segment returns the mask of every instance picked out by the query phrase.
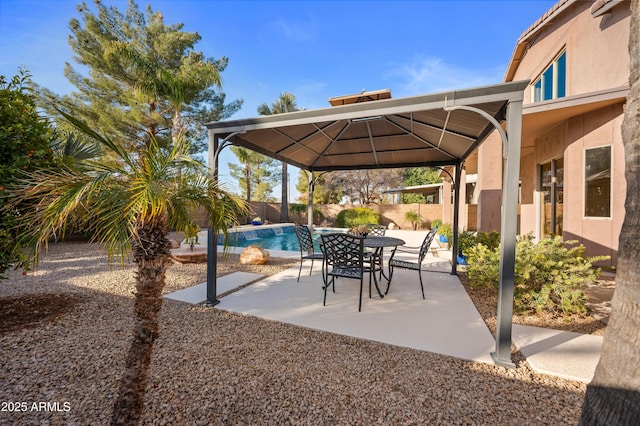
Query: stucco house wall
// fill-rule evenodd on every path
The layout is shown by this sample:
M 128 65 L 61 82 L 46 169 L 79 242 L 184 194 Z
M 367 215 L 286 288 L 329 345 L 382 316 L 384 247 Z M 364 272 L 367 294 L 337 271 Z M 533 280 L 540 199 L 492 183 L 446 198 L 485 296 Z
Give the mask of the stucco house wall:
M 562 0 L 522 34 L 518 41 L 504 81 L 531 80 L 530 88 L 524 93 L 521 163 L 519 223 L 520 234 L 532 232 L 537 239 L 544 237 L 543 225 L 545 204 L 540 184 L 540 165 L 559 159 L 564 159 L 564 177 L 563 200 L 558 206 L 562 224 L 562 235 L 565 240 L 577 240 L 586 246 L 589 255 L 609 255 L 613 266 L 617 261 L 618 238 L 624 217 L 624 200 L 626 192 L 624 173 L 624 154 L 621 131 L 625 98 L 617 94 L 628 84 L 629 72 L 628 46 L 630 13 L 628 2 L 618 3 L 604 15 L 594 17 L 591 11 L 594 2 Z M 612 164 L 611 171 L 611 213 L 609 218 L 585 217 L 585 149 L 611 145 Z M 495 166 L 499 152 L 494 141 L 486 141 L 480 148 L 478 154 L 478 187 L 489 192 L 484 198 L 481 191 L 478 209 L 478 228 L 488 232 L 499 227 L 499 210 L 498 195 L 493 193 L 501 177 L 501 169 Z M 566 97 L 533 103 L 533 83 L 564 49 L 566 53 Z M 608 102 L 599 102 L 606 97 Z

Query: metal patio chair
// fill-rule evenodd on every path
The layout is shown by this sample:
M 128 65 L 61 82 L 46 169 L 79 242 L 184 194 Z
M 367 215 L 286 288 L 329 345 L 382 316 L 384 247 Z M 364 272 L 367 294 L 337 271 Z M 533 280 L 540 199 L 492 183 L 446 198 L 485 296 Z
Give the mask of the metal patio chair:
M 324 271 L 323 275 L 324 283 L 323 289 L 324 293 L 323 306 L 326 306 L 327 287 L 331 286 L 335 294 L 335 278 L 341 278 L 358 279 L 360 282 L 359 305 L 358 311 L 361 311 L 362 302 L 363 280 L 365 273 L 369 272 L 369 289 L 371 297 L 371 278 L 376 279 L 375 275 L 370 267 L 364 263 L 364 252 L 363 237 L 341 233 L 321 234 L 322 245 L 321 247 L 325 256 L 324 263 Z
M 369 231 L 368 235 L 377 236 L 384 236 L 386 232 L 387 227 L 385 225 L 375 224 L 371 224 L 371 223 L 366 225 Z
M 297 281 L 299 282 L 302 267 L 304 260 L 311 260 L 309 276 L 312 272 L 314 260 L 323 260 L 324 257 L 322 253 L 315 252 L 313 241 L 309 228 L 305 225 L 295 225 L 294 231 L 298 239 L 300 250 L 300 255 L 301 255 L 299 272 Z
M 379 269 L 380 274 L 378 279 L 382 279 L 382 275 L 383 249 L 377 250 L 366 249 L 364 255 L 364 262 L 374 269 Z M 367 236 L 385 236 L 386 231 L 387 227 L 384 225 L 370 223 L 366 225 L 369 232 Z
M 421 271 L 421 265 L 430 247 L 437 230 L 430 230 L 420 246 L 416 247 L 401 246 L 394 249 L 388 262 L 389 270 L 389 286 L 384 294 L 388 293 L 393 273 L 395 268 L 409 269 L 418 271 L 423 299 L 425 299 L 424 289 Z M 417 254 L 417 259 L 414 261 L 408 261 L 397 259 L 393 259 L 397 252 Z

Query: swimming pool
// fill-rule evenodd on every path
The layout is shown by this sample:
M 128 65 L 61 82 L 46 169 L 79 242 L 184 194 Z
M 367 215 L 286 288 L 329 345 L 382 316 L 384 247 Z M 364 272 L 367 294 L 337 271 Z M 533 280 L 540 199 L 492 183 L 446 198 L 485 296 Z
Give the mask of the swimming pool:
M 229 234 L 229 246 L 246 247 L 255 243 L 265 249 L 292 251 L 299 251 L 300 249 L 297 237 L 294 231 L 294 225 L 285 225 L 281 227 L 277 226 L 248 228 L 240 229 Z M 314 229 L 314 241 L 316 234 L 320 233 L 341 232 L 341 229 Z M 223 244 L 223 237 L 219 235 L 218 244 Z M 319 246 L 316 245 L 316 250 L 319 251 Z

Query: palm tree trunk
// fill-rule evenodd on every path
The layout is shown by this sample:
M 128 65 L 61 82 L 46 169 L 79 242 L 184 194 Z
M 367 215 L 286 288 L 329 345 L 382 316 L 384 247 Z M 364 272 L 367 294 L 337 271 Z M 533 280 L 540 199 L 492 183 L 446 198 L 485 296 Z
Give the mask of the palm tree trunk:
M 145 391 L 154 343 L 159 333 L 159 313 L 162 303 L 161 295 L 165 284 L 166 270 L 169 264 L 170 246 L 164 221 L 154 221 L 139 228 L 137 238 L 132 244 L 134 258 L 138 268 L 136 275 L 136 291 L 134 305 L 134 311 L 136 322 L 130 347 L 126 356 L 125 369 L 115 403 L 111 421 L 112 425 L 139 424 L 143 412 Z
M 282 182 L 281 201 L 280 222 L 283 223 L 289 222 L 288 211 L 288 174 L 287 163 L 283 161 L 282 164 Z
M 630 59 L 630 95 L 627 102 L 622 130 L 625 150 L 625 173 L 627 188 L 625 207 L 626 213 L 619 239 L 619 251 L 616 287 L 612 301 L 611 316 L 603 339 L 602 352 L 592 381 L 587 387 L 580 424 L 585 425 L 618 425 L 637 424 L 640 417 L 640 323 L 640 2 L 635 1 L 631 3 L 631 23 L 629 47 Z

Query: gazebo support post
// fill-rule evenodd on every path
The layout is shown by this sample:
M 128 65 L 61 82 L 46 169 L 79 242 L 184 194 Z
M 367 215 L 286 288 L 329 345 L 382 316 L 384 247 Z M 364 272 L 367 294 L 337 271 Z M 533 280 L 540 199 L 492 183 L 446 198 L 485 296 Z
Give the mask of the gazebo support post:
M 310 232 L 313 233 L 313 195 L 315 183 L 314 180 L 313 171 L 308 171 L 308 195 L 309 193 L 307 212 L 307 225 Z
M 207 273 L 206 271 L 207 283 L 206 306 L 215 306 L 220 302 L 217 298 L 217 236 L 213 230 L 210 222 L 207 228 Z M 218 136 L 209 131 L 208 137 L 209 139 L 209 158 L 210 170 L 214 180 L 217 181 L 218 177 L 218 162 L 219 146 Z M 227 144 L 223 143 L 223 147 Z
M 212 221 L 209 221 L 207 229 L 207 270 L 206 274 L 207 280 L 207 293 L 206 306 L 215 306 L 220 302 L 217 298 L 217 236 L 211 228 Z M 212 130 L 208 130 L 208 151 L 209 155 L 208 159 L 210 172 L 215 182 L 218 182 L 218 162 L 220 151 L 226 147 L 232 145 L 230 139 L 235 136 L 244 132 L 241 131 L 234 132 L 225 137 L 220 144 L 219 137 Z
M 457 275 L 457 271 L 458 235 L 459 220 L 460 198 L 460 191 L 462 168 L 462 163 L 458 161 L 455 165 L 455 176 L 453 188 L 454 192 L 454 209 L 453 213 L 452 242 L 452 266 L 451 275 Z
M 500 269 L 496 335 L 496 350 L 490 354 L 496 364 L 511 368 L 516 368 L 511 358 L 512 323 L 514 296 L 514 287 L 516 244 L 518 199 L 522 121 L 522 100 L 510 101 L 507 107 L 507 131 L 508 139 L 505 150 L 502 207 L 500 259 Z

